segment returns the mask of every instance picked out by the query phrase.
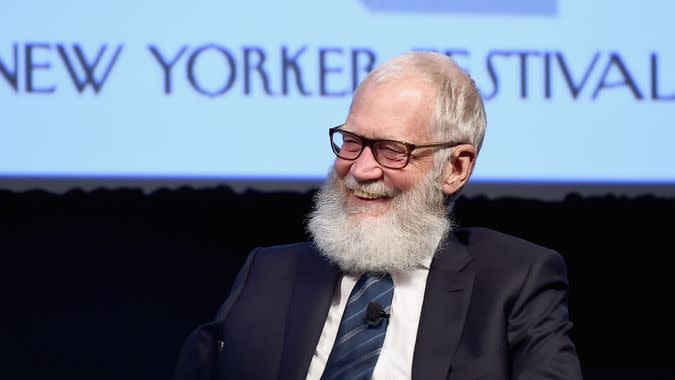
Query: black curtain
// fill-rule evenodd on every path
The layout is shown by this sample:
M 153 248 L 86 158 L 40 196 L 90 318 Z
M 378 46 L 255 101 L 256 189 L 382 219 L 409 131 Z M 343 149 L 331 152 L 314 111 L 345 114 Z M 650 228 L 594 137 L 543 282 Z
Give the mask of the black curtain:
M 305 219 L 311 208 L 314 192 L 236 192 L 222 186 L 205 189 L 184 188 L 162 189 L 145 194 L 140 188 L 103 189 L 90 191 L 75 189 L 62 194 L 39 191 L 0 191 L 0 239 L 2 278 L 1 379 L 169 379 L 182 341 L 192 329 L 209 320 L 226 297 L 236 273 L 249 251 L 258 246 L 306 240 Z M 675 340 L 674 316 L 671 310 L 673 270 L 669 259 L 674 250 L 670 243 L 675 212 L 675 199 L 650 196 L 632 197 L 585 197 L 570 193 L 562 202 L 515 198 L 461 197 L 456 203 L 454 217 L 460 226 L 483 226 L 509 233 L 557 250 L 566 260 L 570 277 L 570 313 L 575 326 L 573 333 L 586 379 L 675 379 L 671 345 Z

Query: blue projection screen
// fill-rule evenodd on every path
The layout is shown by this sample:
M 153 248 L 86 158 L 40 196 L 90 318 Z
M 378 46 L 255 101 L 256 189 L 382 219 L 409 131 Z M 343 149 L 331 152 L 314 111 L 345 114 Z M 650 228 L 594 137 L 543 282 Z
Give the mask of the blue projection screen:
M 25 1 L 3 4 L 0 21 L 0 185 L 27 178 L 45 184 L 60 178 L 121 179 L 246 180 L 319 182 L 334 159 L 328 144 L 328 129 L 344 121 L 353 89 L 369 70 L 386 59 L 407 50 L 435 50 L 452 56 L 476 81 L 486 101 L 489 128 L 473 179 L 480 183 L 607 183 L 671 185 L 675 182 L 675 129 L 670 124 L 675 112 L 675 44 L 674 3 L 666 1 L 459 0 L 433 1 L 348 0 L 324 2 L 131 1 L 99 2 L 74 0 L 57 2 Z

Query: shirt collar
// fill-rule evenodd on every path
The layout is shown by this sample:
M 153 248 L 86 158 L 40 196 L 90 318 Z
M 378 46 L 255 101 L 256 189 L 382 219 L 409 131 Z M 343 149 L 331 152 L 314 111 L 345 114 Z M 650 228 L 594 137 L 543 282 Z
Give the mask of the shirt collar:
M 417 265 L 417 268 L 429 270 L 433 257 L 433 255 L 429 255 L 420 260 Z

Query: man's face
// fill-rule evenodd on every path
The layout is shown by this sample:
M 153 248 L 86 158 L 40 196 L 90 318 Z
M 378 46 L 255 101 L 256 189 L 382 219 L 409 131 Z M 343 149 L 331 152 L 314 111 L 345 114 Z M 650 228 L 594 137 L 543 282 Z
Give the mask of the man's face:
M 344 129 L 362 136 L 373 139 L 393 139 L 416 144 L 429 143 L 428 129 L 434 105 L 433 92 L 428 86 L 410 79 L 375 84 L 370 81 L 363 86 L 354 100 L 345 124 Z M 347 160 L 337 157 L 335 163 L 335 173 L 341 182 L 349 175 L 359 184 L 374 184 L 369 187 L 352 186 L 354 181 L 346 183 L 347 194 L 346 211 L 354 217 L 360 218 L 380 216 L 390 210 L 393 198 L 398 194 L 409 190 L 416 184 L 421 182 L 432 168 L 433 160 L 431 152 L 414 152 L 407 166 L 402 169 L 389 169 L 382 166 L 376 161 L 370 148 L 366 147 L 357 160 Z

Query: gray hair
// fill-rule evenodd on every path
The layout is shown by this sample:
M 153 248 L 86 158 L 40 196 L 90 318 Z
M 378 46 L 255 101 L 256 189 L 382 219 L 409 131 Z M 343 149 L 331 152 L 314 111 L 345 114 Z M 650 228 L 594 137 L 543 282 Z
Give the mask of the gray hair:
M 408 79 L 418 80 L 434 89 L 436 93 L 436 103 L 429 131 L 433 141 L 459 141 L 471 144 L 476 148 L 476 155 L 480 150 L 483 142 L 487 121 L 483 102 L 474 80 L 459 67 L 452 58 L 442 54 L 434 52 L 413 51 L 404 53 L 385 62 L 369 73 L 354 92 L 354 99 L 365 82 L 382 83 L 395 80 Z M 434 172 L 440 172 L 451 156 L 453 149 L 441 149 L 434 154 Z
M 439 53 L 431 52 L 414 51 L 404 53 L 385 62 L 369 73 L 359 85 L 354 93 L 354 99 L 366 82 L 382 83 L 394 80 L 407 79 L 416 79 L 436 90 L 436 100 L 435 111 L 430 128 L 431 137 L 435 140 L 457 140 L 473 144 L 479 152 L 482 144 L 487 122 L 482 99 L 473 79 L 468 76 L 450 57 Z

